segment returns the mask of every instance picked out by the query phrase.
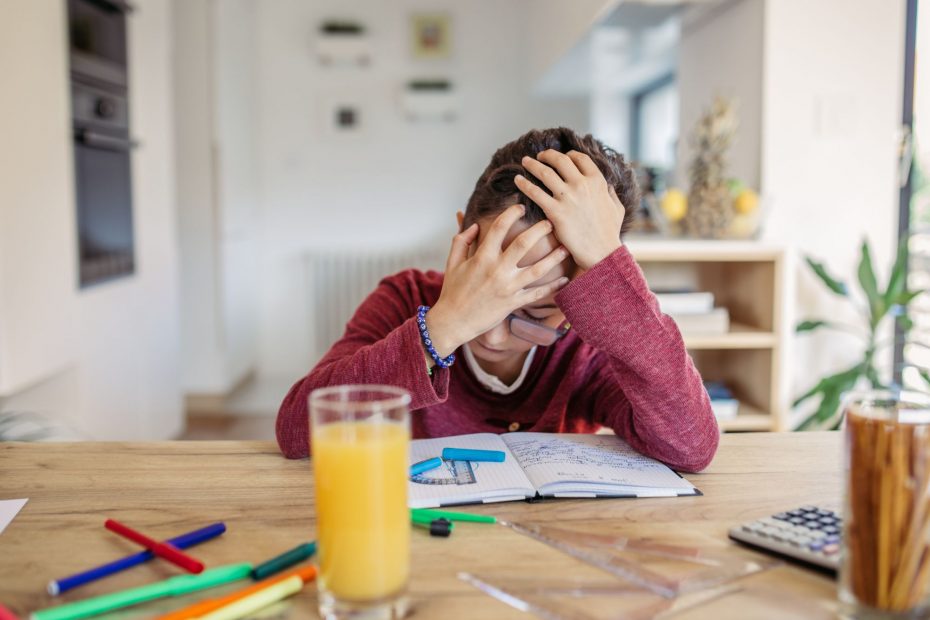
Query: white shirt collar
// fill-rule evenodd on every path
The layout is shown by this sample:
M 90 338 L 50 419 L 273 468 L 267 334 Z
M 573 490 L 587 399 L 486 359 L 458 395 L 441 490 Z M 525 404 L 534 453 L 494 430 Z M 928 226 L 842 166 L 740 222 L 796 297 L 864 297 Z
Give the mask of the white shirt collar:
M 497 377 L 483 370 L 480 366 L 470 349 L 469 345 L 465 343 L 463 350 L 466 363 L 481 385 L 492 392 L 505 395 L 512 393 L 518 389 L 522 384 L 528 372 L 531 363 L 534 357 L 537 347 L 533 346 L 529 351 L 519 375 L 512 384 L 508 386 Z

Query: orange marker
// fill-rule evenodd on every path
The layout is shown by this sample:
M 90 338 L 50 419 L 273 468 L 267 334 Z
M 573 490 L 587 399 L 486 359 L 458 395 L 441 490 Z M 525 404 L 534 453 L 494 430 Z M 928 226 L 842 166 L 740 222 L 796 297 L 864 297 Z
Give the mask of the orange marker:
M 313 565 L 283 573 L 259 582 L 246 588 L 233 592 L 226 596 L 215 599 L 208 599 L 168 614 L 158 617 L 157 620 L 188 620 L 199 617 L 252 594 L 274 584 L 297 575 L 306 583 L 314 579 L 317 572 Z

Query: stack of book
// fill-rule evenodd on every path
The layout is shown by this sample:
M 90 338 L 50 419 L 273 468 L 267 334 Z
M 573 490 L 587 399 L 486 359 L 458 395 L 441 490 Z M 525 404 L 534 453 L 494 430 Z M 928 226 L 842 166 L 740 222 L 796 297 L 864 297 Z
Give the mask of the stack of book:
M 729 313 L 725 307 L 714 308 L 714 293 L 693 291 L 663 291 L 655 293 L 660 307 L 661 311 L 674 319 L 682 335 L 718 335 L 728 333 L 730 325 Z
M 734 397 L 731 391 L 724 383 L 716 381 L 706 381 L 705 386 L 711 401 L 712 410 L 718 420 L 727 420 L 735 418 L 738 415 L 739 403 Z

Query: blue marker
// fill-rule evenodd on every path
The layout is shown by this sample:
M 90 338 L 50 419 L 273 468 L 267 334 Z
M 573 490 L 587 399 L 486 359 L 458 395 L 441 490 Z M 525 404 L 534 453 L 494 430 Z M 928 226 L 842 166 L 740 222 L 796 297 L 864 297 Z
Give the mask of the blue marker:
M 66 591 L 93 581 L 135 566 L 153 559 L 155 555 L 150 551 L 143 551 L 95 568 L 62 579 L 50 581 L 47 588 L 50 595 L 56 596 Z M 166 541 L 179 549 L 187 548 L 216 537 L 225 532 L 226 528 L 225 523 L 216 523 Z
M 430 459 L 419 462 L 411 466 L 409 475 L 414 476 L 439 467 L 443 464 L 443 458 L 435 457 Z
M 484 462 L 505 462 L 505 453 L 501 451 L 479 450 L 452 448 L 444 448 L 442 452 L 442 458 L 445 460 L 454 460 Z

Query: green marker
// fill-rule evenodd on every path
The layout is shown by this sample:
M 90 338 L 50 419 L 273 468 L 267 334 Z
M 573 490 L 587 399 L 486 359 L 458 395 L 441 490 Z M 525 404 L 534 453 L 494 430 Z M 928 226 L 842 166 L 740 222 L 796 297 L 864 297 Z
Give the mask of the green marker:
M 161 598 L 177 596 L 214 587 L 249 577 L 253 567 L 248 563 L 239 563 L 214 568 L 197 575 L 180 575 L 155 583 L 110 594 L 103 595 L 35 612 L 30 616 L 31 620 L 75 620 Z
M 280 555 L 257 566 L 252 572 L 252 578 L 255 580 L 260 580 L 307 559 L 314 555 L 316 551 L 316 542 L 311 542 L 302 544 Z
M 480 515 L 468 513 L 439 510 L 425 509 L 411 509 L 411 514 L 412 518 L 421 517 L 429 520 L 444 518 L 451 521 L 455 521 L 485 523 L 497 523 L 496 517 L 485 515 Z

